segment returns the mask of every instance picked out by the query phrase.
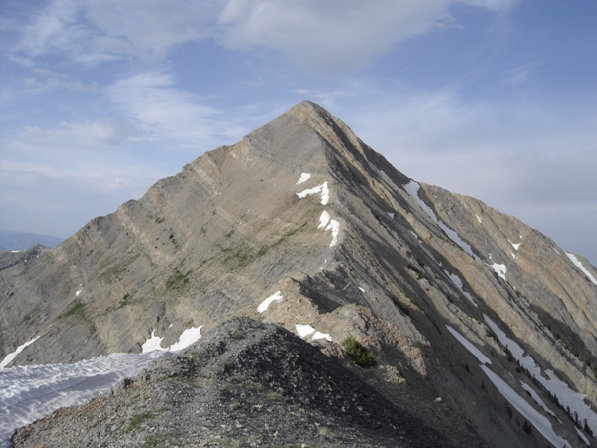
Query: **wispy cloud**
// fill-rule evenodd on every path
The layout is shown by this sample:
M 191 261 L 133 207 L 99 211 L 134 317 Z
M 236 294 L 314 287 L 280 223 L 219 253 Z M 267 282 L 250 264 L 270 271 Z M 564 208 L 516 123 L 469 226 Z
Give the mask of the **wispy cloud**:
M 260 47 L 278 51 L 299 66 L 310 71 L 329 74 L 350 73 L 365 67 L 396 45 L 410 38 L 453 24 L 450 14 L 451 5 L 463 4 L 495 10 L 504 10 L 516 3 L 511 0 L 438 0 L 427 2 L 412 0 L 383 0 L 376 2 L 375 6 L 359 0 L 349 0 L 322 2 L 313 0 L 287 3 L 270 0 L 229 0 L 219 15 L 216 30 L 220 41 L 229 46 L 236 48 Z
M 518 66 L 512 69 L 507 73 L 506 77 L 506 81 L 511 84 L 522 84 L 528 81 L 531 77 L 534 71 L 538 68 L 539 64 L 535 63 L 526 63 Z
M 145 140 L 164 143 L 173 148 L 197 150 L 198 146 L 214 145 L 233 138 L 238 138 L 248 129 L 231 124 L 230 119 L 224 119 L 218 109 L 205 104 L 201 98 L 175 87 L 174 79 L 169 75 L 157 73 L 142 73 L 116 82 L 107 88 L 107 97 L 121 117 L 128 123 L 138 129 L 140 138 Z
M 159 0 L 53 0 L 23 27 L 16 50 L 20 54 L 33 58 L 50 54 L 61 54 L 69 57 L 72 63 L 94 64 L 130 56 L 145 61 L 165 57 L 168 51 L 175 46 L 211 37 L 226 46 L 239 49 L 262 48 L 278 52 L 305 70 L 321 73 L 349 73 L 363 68 L 404 40 L 442 27 L 455 25 L 449 12 L 452 6 L 462 4 L 497 11 L 508 9 L 514 4 L 515 0 L 437 0 L 425 2 L 414 0 L 379 0 L 374 7 L 359 0 L 282 2 L 271 0 L 234 0 L 195 2 L 180 0 L 166 2 Z

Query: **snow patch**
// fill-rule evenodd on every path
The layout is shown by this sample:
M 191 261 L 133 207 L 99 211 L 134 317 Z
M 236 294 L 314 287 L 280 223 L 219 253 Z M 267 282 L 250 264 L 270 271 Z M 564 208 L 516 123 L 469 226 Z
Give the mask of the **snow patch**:
M 483 221 L 482 220 L 481 216 L 480 216 L 477 214 L 475 215 L 477 220 L 481 225 Z
M 593 275 L 588 271 L 576 257 L 574 254 L 570 253 L 566 253 L 566 254 L 573 264 L 585 274 L 593 284 L 597 285 L 597 281 Z
M 163 351 L 168 350 L 161 347 L 161 343 L 164 338 L 163 337 L 159 337 L 155 335 L 155 328 L 151 334 L 150 338 L 147 339 L 142 345 L 142 353 L 149 353 L 155 351 Z
M 532 406 L 503 380 L 487 366 L 481 365 L 482 369 L 498 390 L 512 405 L 515 408 L 555 447 L 570 447 L 571 445 L 563 438 L 557 435 L 553 429 L 550 420 L 538 411 Z
M 325 209 L 320 216 L 319 220 L 318 229 L 323 229 L 325 233 L 325 231 L 331 231 L 332 235 L 332 240 L 329 247 L 333 247 L 337 244 L 340 226 L 340 223 L 336 220 L 331 218 L 328 212 Z
M 296 324 L 296 330 L 300 338 L 303 339 L 308 338 L 306 337 L 311 336 L 311 340 L 325 339 L 332 342 L 332 337 L 328 334 L 317 331 L 310 325 L 306 325 Z
M 333 247 L 337 244 L 339 232 L 340 224 L 337 220 L 331 219 L 328 225 L 326 226 L 325 231 L 331 231 L 332 235 L 332 240 L 329 246 L 329 247 Z
M 394 219 L 395 215 L 395 213 L 391 212 L 387 212 L 388 216 L 392 219 Z
M 81 295 L 82 290 L 78 290 L 75 292 L 75 296 L 78 297 L 79 297 L 80 293 Z
M 164 338 L 155 335 L 155 329 L 151 332 L 151 337 L 146 340 L 142 345 L 142 354 L 150 353 L 156 351 L 163 351 L 176 352 L 184 349 L 190 346 L 196 342 L 201 338 L 201 331 L 202 325 L 198 327 L 192 327 L 183 331 L 179 337 L 178 342 L 164 349 L 161 345 Z
M 13 352 L 5 356 L 0 363 L 0 370 L 7 366 L 10 362 L 11 362 L 27 347 L 32 344 L 39 339 L 40 336 L 38 336 L 21 345 Z
M 576 427 L 575 428 L 575 429 L 579 437 L 586 445 L 590 447 L 591 445 L 590 441 L 588 439 L 581 430 Z
M 365 291 L 365 289 L 359 286 L 357 288 L 362 292 L 364 293 Z
M 311 175 L 312 174 L 308 173 L 302 172 L 296 184 L 298 185 L 303 183 L 310 179 Z
M 196 342 L 201 338 L 201 329 L 203 325 L 197 327 L 192 327 L 184 330 L 180 336 L 178 342 L 174 344 L 169 347 L 169 351 L 176 352 L 184 349 L 192 345 Z
M 328 334 L 322 333 L 316 330 L 311 339 L 314 340 L 322 339 L 326 339 L 327 341 L 332 342 L 332 337 Z
M 508 238 L 508 242 L 511 244 L 515 251 L 518 251 L 520 244 L 521 243 L 512 243 Z
M 506 266 L 503 264 L 494 263 L 491 267 L 498 275 L 498 276 L 504 280 L 506 280 L 506 276 L 505 276 L 507 269 L 506 271 Z
M 296 330 L 300 338 L 303 339 L 312 334 L 315 333 L 315 329 L 311 326 L 309 325 L 305 325 L 297 324 L 296 326 Z
M 483 364 L 491 364 L 491 360 L 486 356 L 469 341 L 456 330 L 450 326 L 446 325 L 446 326 L 449 331 L 465 348 Z
M 472 295 L 466 291 L 465 291 L 463 287 L 463 283 L 461 279 L 458 275 L 454 274 L 451 273 L 446 270 L 443 270 L 453 283 L 462 293 L 470 302 L 476 305 L 476 303 Z
M 276 293 L 271 296 L 267 298 L 258 306 L 257 311 L 260 313 L 264 313 L 273 302 L 280 302 L 283 300 L 283 296 L 281 293 L 281 291 L 277 291 Z
M 433 211 L 418 195 L 418 192 L 421 186 L 416 182 L 412 180 L 403 186 L 405 190 L 423 210 L 440 228 L 451 240 L 472 257 L 476 260 L 480 261 L 478 257 L 473 252 L 471 246 L 460 237 L 457 232 L 450 228 L 440 220 L 437 217 Z
M 319 221 L 318 229 L 324 229 L 328 224 L 330 220 L 330 216 L 328 212 L 325 209 L 320 216 Z
M 321 199 L 320 203 L 323 205 L 327 205 L 329 201 L 329 192 L 328 183 L 327 181 L 322 184 L 316 186 L 312 188 L 304 190 L 296 194 L 300 198 L 304 198 L 311 195 L 317 194 L 321 194 Z

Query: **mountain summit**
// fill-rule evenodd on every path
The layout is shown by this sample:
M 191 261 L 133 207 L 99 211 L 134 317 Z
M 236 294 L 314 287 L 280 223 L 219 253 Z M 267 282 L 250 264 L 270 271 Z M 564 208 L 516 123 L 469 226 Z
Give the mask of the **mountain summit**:
M 34 259 L 0 271 L 0 358 L 21 349 L 11 361 L 17 364 L 69 362 L 114 352 L 137 353 L 154 349 L 174 349 L 192 334 L 213 330 L 226 321 L 241 316 L 282 327 L 344 363 L 375 390 L 457 446 L 595 446 L 597 415 L 593 410 L 597 396 L 597 271 L 582 257 L 567 253 L 539 232 L 475 199 L 411 180 L 363 142 L 343 122 L 312 102 L 303 102 L 231 146 L 223 146 L 198 157 L 175 176 L 158 181 L 140 200 L 127 202 L 110 215 L 94 219 L 58 247 Z M 375 368 L 358 367 L 347 354 L 355 344 L 375 359 Z

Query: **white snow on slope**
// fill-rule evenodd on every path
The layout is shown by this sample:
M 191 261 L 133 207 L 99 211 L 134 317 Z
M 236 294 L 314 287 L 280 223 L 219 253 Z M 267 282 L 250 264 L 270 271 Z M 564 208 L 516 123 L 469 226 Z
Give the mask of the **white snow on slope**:
M 340 226 L 340 224 L 337 220 L 331 219 L 328 225 L 326 226 L 325 231 L 331 231 L 332 235 L 332 240 L 330 243 L 329 247 L 333 247 L 337 244 Z
M 142 353 L 149 353 L 155 351 L 159 351 L 168 350 L 161 347 L 161 343 L 164 338 L 163 337 L 159 337 L 155 335 L 155 328 L 151 334 L 150 338 L 147 339 L 142 345 Z
M 520 244 L 521 243 L 512 243 L 508 238 L 508 241 L 514 249 L 516 251 L 518 251 Z
M 566 253 L 566 254 L 573 264 L 585 274 L 593 284 L 597 285 L 597 281 L 593 275 L 588 271 L 576 257 L 574 254 L 570 253 Z
M 80 293 L 81 295 L 82 290 L 78 290 L 75 292 L 75 296 L 78 297 L 79 297 Z
M 327 341 L 332 342 L 332 339 L 330 335 L 328 334 L 322 333 L 316 330 L 311 339 L 314 340 L 322 339 L 326 339 Z
M 301 339 L 304 339 L 311 335 L 311 340 L 325 339 L 331 342 L 332 340 L 331 335 L 327 334 L 317 331 L 310 325 L 305 325 L 297 324 L 296 329 L 297 333 Z
M 445 270 L 444 271 L 448 276 L 453 283 L 470 302 L 476 305 L 476 303 L 472 295 L 466 291 L 465 291 L 463 287 L 463 283 L 461 279 L 458 275 L 450 273 L 449 271 Z
M 486 356 L 469 341 L 462 335 L 456 330 L 450 326 L 446 325 L 447 328 L 454 337 L 474 356 L 483 364 L 492 364 L 490 359 Z
M 299 179 L 296 184 L 298 185 L 303 183 L 307 181 L 311 176 L 311 175 L 312 174 L 303 172 L 300 176 Z
M 296 194 L 300 198 L 320 193 L 321 199 L 320 203 L 323 205 L 327 205 L 329 201 L 329 192 L 328 185 L 327 181 L 310 189 L 306 189 Z
M 257 310 L 260 314 L 261 313 L 265 312 L 273 302 L 280 302 L 283 300 L 283 296 L 281 293 L 281 291 L 277 291 L 276 293 L 271 296 L 267 298 L 258 306 Z
M 533 358 L 525 353 L 522 347 L 516 342 L 506 336 L 505 334 L 491 318 L 484 314 L 484 319 L 486 323 L 492 330 L 496 334 L 501 345 L 507 348 L 520 365 L 528 371 L 530 375 L 536 379 L 546 390 L 557 397 L 559 403 L 564 409 L 569 408 L 578 415 L 579 421 L 583 422 L 586 419 L 588 425 L 593 432 L 597 434 L 597 415 L 585 402 L 586 395 L 573 390 L 550 369 L 544 371 L 538 366 Z
M 322 229 L 325 231 L 331 231 L 332 235 L 332 240 L 329 247 L 336 246 L 339 233 L 340 224 L 337 220 L 331 219 L 329 214 L 325 209 L 320 216 L 319 220 L 318 229 Z
M 203 325 L 197 327 L 192 327 L 184 330 L 179 337 L 178 342 L 169 347 L 169 351 L 176 352 L 182 350 L 192 345 L 196 342 L 201 338 L 201 329 Z
M 456 244 L 460 247 L 473 258 L 480 261 L 478 257 L 473 252 L 471 246 L 460 237 L 457 232 L 456 232 L 450 228 L 440 220 L 437 217 L 433 211 L 418 195 L 418 192 L 421 186 L 416 182 L 412 180 L 409 183 L 403 186 L 405 190 L 434 222 L 436 222 L 443 232 Z
M 494 263 L 491 267 L 498 275 L 498 276 L 504 280 L 506 280 L 506 276 L 505 276 L 507 269 L 506 271 L 506 266 L 503 264 Z
M 481 224 L 482 224 L 482 220 L 481 216 L 480 216 L 476 214 L 475 216 L 476 216 L 477 221 Z
M 25 343 L 20 346 L 13 352 L 5 356 L 0 363 L 0 371 L 16 358 L 26 347 L 32 344 L 38 339 L 39 339 L 39 336 L 38 336 L 34 338 Z
M 296 330 L 300 338 L 303 339 L 312 334 L 316 331 L 315 330 L 312 326 L 308 325 L 297 324 L 296 326 Z
M 551 423 L 548 418 L 539 412 L 487 366 L 481 365 L 482 369 L 498 390 L 530 423 L 553 445 L 558 448 L 571 446 L 567 440 L 557 435 L 553 429 Z
M 165 356 L 166 352 L 157 351 L 150 354 L 114 354 L 90 359 L 71 364 L 64 364 L 12 367 L 0 371 L 0 446 L 10 446 L 10 439 L 15 429 L 28 424 L 48 414 L 58 408 L 79 405 L 100 394 L 107 391 L 124 377 L 133 377 L 154 360 Z
M 588 439 L 583 433 L 582 431 L 575 427 L 576 431 L 578 435 L 583 441 L 586 445 L 590 447 L 591 445 L 590 441 Z
M 324 229 L 328 224 L 330 220 L 330 216 L 328 212 L 325 209 L 320 216 L 319 220 L 319 224 L 317 228 L 318 229 Z
M 164 338 L 155 335 L 155 329 L 151 332 L 151 337 L 146 340 L 142 345 L 142 353 L 144 354 L 156 351 L 167 351 L 176 352 L 188 347 L 198 341 L 201 336 L 201 326 L 197 327 L 192 327 L 183 331 L 179 337 L 178 342 L 166 348 L 162 348 L 161 343 Z
M 539 396 L 535 390 L 528 384 L 523 381 L 520 381 L 523 389 L 529 393 L 534 401 L 546 412 L 552 416 L 555 417 L 557 416 L 549 409 L 545 403 Z

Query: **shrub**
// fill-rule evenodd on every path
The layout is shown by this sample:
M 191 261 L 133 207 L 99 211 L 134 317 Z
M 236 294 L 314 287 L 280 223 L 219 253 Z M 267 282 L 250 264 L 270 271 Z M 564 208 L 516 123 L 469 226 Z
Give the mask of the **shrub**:
M 355 361 L 357 365 L 364 367 L 370 367 L 375 365 L 376 361 L 374 357 L 371 352 L 355 339 L 350 336 L 343 341 L 342 346 L 348 355 Z

